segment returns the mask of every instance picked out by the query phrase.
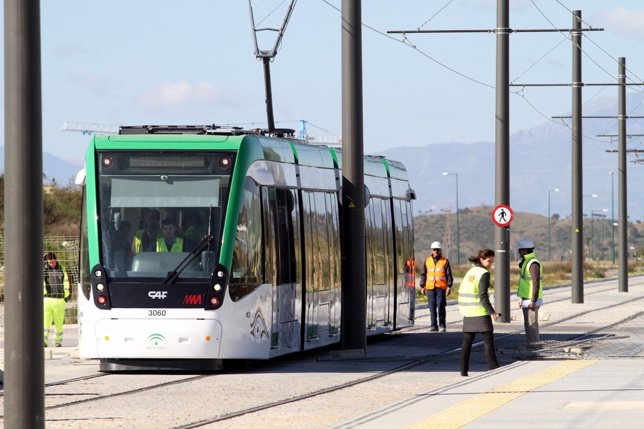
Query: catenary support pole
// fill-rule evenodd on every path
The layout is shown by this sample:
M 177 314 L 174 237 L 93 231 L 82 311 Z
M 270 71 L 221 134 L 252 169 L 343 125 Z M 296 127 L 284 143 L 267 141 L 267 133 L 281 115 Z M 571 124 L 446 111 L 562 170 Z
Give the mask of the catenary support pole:
M 366 352 L 366 301 L 365 206 L 363 140 L 363 114 L 361 30 L 361 0 L 343 0 L 341 13 L 342 49 L 342 137 L 343 141 L 342 164 L 342 269 L 342 349 Z
M 572 208 L 572 303 L 584 303 L 584 287 L 583 264 L 584 257 L 583 238 L 583 202 L 582 137 L 582 90 L 581 33 L 581 11 L 575 10 L 573 14 L 573 30 L 571 35 L 573 44 L 572 63 L 573 68 L 572 77 L 572 190 L 571 198 Z
M 502 204 L 509 205 L 509 179 L 510 175 L 509 154 L 509 35 L 509 0 L 497 0 L 496 56 L 496 108 L 495 131 L 495 156 L 496 160 L 495 177 L 495 197 L 496 205 Z M 503 315 L 499 320 L 506 323 L 510 322 L 509 246 L 510 234 L 509 228 L 496 226 L 495 233 L 496 256 L 495 261 L 496 266 L 495 275 L 495 310 Z
M 5 247 L 6 251 L 5 292 L 5 364 L 4 387 L 4 428 L 44 428 L 44 380 L 42 260 L 43 249 L 42 132 L 41 91 L 40 29 L 39 0 L 8 0 L 4 3 L 5 61 L 4 65 L 5 117 L 5 194 L 13 197 L 5 199 Z
M 627 118 L 626 107 L 626 61 L 623 56 L 618 59 L 619 66 L 618 77 L 619 86 L 618 87 L 618 152 L 618 235 L 619 239 L 618 256 L 618 288 L 619 292 L 628 292 L 628 244 L 627 246 L 628 232 L 627 199 L 627 190 L 626 123 Z

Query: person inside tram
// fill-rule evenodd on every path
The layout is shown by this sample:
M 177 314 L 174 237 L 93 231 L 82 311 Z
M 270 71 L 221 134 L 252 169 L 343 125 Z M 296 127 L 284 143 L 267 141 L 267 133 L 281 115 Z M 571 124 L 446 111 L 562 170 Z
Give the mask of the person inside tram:
M 145 221 L 143 229 L 138 230 L 135 234 L 132 244 L 132 252 L 133 254 L 141 252 L 152 252 L 156 251 L 156 246 L 157 240 L 163 237 L 159 227 L 160 214 L 158 210 L 151 209 L 146 212 L 144 217 Z
M 185 249 L 191 249 L 201 241 L 203 237 L 207 234 L 207 229 L 202 216 L 199 211 L 194 211 L 188 216 L 187 221 L 187 227 L 185 230 Z
M 156 252 L 183 252 L 184 248 L 183 239 L 176 236 L 176 226 L 174 220 L 169 218 L 167 218 L 162 221 L 161 226 L 162 237 L 158 238 L 156 242 Z

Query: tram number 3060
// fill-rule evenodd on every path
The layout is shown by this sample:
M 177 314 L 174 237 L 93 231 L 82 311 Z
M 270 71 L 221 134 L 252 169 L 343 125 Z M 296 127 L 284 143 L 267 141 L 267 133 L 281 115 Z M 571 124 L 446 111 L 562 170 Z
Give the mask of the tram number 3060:
M 166 316 L 166 310 L 161 310 L 152 309 L 148 310 L 148 316 L 153 317 L 162 317 Z

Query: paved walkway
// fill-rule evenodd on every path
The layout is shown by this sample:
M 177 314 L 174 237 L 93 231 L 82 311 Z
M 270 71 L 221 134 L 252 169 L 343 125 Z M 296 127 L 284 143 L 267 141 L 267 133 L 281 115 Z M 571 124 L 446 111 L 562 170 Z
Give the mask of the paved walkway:
M 571 304 L 570 286 L 546 290 L 546 305 L 540 310 L 541 340 L 537 349 L 525 348 L 521 313 L 513 307 L 510 324 L 495 324 L 495 340 L 501 368 L 487 372 L 481 344 L 476 342 L 472 355 L 469 378 L 459 376 L 458 359 L 462 337 L 460 316 L 456 304 L 448 305 L 448 333 L 429 333 L 427 310 L 423 305 L 417 308 L 417 326 L 381 341 L 369 341 L 366 359 L 332 359 L 327 353 L 309 354 L 264 365 L 260 374 L 231 373 L 187 392 L 197 392 L 198 398 L 176 392 L 158 391 L 158 398 L 147 398 L 138 409 L 137 401 L 125 403 L 118 409 L 97 405 L 81 408 L 85 416 L 98 417 L 108 409 L 110 418 L 126 427 L 177 427 L 187 423 L 180 418 L 200 419 L 199 413 L 213 411 L 193 404 L 203 402 L 204 395 L 217 395 L 225 390 L 227 401 L 218 401 L 218 411 L 224 414 L 230 412 L 226 407 L 245 401 L 273 401 L 295 395 L 298 389 L 317 390 L 327 385 L 336 385 L 370 371 L 384 372 L 416 358 L 421 363 L 412 370 L 400 372 L 332 394 L 315 397 L 226 421 L 226 425 L 214 424 L 205 427 L 244 428 L 248 427 L 295 428 L 516 428 L 640 428 L 644 418 L 644 276 L 629 279 L 629 293 L 619 293 L 616 280 L 586 284 L 584 304 Z M 45 349 L 45 378 L 47 383 L 94 374 L 98 371 L 98 362 L 78 359 L 76 327 L 66 326 L 63 347 Z M 50 410 L 47 414 L 47 427 L 73 427 L 72 410 Z M 172 394 L 175 406 L 163 411 L 173 413 L 174 424 L 166 416 L 157 422 L 149 412 L 149 403 L 165 403 Z M 4 360 L 3 328 L 0 332 L 0 359 Z M 91 418 L 79 422 L 90 424 Z

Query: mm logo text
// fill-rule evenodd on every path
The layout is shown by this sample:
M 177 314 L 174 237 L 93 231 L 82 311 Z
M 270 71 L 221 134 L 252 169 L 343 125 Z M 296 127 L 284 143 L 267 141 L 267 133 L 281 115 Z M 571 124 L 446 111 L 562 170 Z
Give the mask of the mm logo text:
M 148 294 L 148 296 L 152 299 L 166 299 L 168 291 L 149 291 Z
M 198 294 L 188 294 L 184 296 L 183 300 L 183 304 L 190 305 L 202 305 L 202 295 Z

